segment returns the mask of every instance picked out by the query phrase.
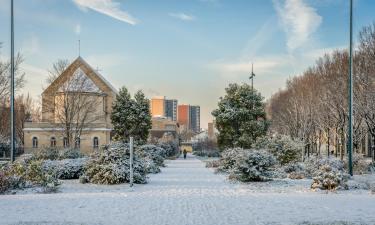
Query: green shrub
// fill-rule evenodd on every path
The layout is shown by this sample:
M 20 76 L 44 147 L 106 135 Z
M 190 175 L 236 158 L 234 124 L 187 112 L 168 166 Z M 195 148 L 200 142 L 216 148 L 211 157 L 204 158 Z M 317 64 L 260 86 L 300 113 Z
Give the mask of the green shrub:
M 117 184 L 122 183 L 129 182 L 130 175 L 130 171 L 129 158 L 130 160 L 129 146 L 125 144 L 121 143 L 115 143 L 111 145 L 103 148 L 98 152 L 93 154 L 89 159 L 87 163 L 84 168 L 84 174 L 88 179 L 88 181 L 93 183 L 100 184 Z M 146 183 L 146 173 L 147 173 L 144 160 L 143 160 L 136 155 L 134 155 L 134 183 Z
M 265 151 L 253 150 L 245 150 L 240 154 L 235 157 L 235 162 L 230 173 L 230 178 L 238 180 L 242 182 L 259 181 L 267 181 L 271 180 L 273 175 L 272 171 L 274 166 L 277 162 L 273 155 Z
M 313 182 L 311 186 L 312 189 L 316 189 L 327 190 L 331 191 L 340 188 L 348 189 L 347 181 L 349 177 L 345 172 L 341 171 L 334 167 L 328 164 L 327 164 L 320 166 L 318 170 L 315 173 L 313 178 Z
M 300 161 L 302 159 L 302 155 L 303 143 L 299 141 L 294 140 L 288 136 L 281 135 L 277 135 L 272 137 L 266 136 L 259 138 L 253 146 L 254 148 L 259 150 L 264 149 L 268 151 L 273 154 L 281 165 L 285 165 L 286 164 Z
M 59 149 L 55 148 L 41 148 L 34 152 L 33 155 L 34 159 L 39 160 L 57 160 L 59 157 Z

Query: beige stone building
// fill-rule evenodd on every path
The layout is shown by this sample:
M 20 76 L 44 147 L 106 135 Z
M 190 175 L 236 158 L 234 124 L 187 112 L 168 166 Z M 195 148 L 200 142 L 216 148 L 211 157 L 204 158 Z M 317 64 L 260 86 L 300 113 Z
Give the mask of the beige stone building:
M 96 149 L 100 146 L 106 144 L 110 144 L 112 127 L 110 116 L 112 108 L 112 104 L 118 91 L 102 76 L 79 56 L 59 77 L 48 86 L 42 94 L 42 122 L 26 122 L 24 128 L 24 146 L 26 152 L 45 147 L 79 147 L 83 153 L 89 153 Z

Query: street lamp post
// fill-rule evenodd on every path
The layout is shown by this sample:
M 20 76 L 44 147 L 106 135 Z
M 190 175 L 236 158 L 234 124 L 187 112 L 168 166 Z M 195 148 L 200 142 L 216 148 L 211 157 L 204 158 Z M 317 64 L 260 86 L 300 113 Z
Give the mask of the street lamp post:
M 350 0 L 350 29 L 349 58 L 349 125 L 348 132 L 349 136 L 348 141 L 348 155 L 349 173 L 352 177 L 353 175 L 352 155 L 353 151 L 353 46 L 352 48 L 353 40 L 353 0 Z
M 11 162 L 14 162 L 15 158 L 15 122 L 14 101 L 14 91 L 15 87 L 14 76 L 14 29 L 14 21 L 13 16 L 14 18 L 13 0 L 11 0 L 11 60 L 10 58 L 11 64 L 11 82 L 10 89 L 11 87 L 10 94 L 10 133 L 10 154 Z
M 253 71 L 253 63 L 252 65 L 252 69 L 251 76 L 248 78 L 251 79 L 251 83 L 252 91 L 254 91 L 253 84 L 253 80 L 255 76 L 254 72 Z

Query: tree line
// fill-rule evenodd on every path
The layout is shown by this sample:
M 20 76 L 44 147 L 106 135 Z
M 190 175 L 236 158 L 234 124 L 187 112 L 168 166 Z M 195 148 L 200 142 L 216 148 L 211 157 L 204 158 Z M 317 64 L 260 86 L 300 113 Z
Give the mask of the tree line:
M 349 56 L 347 50 L 335 50 L 333 53 L 326 54 L 318 59 L 313 66 L 310 67 L 299 76 L 294 77 L 288 80 L 285 89 L 279 91 L 272 96 L 268 102 L 267 110 L 271 123 L 271 132 L 289 135 L 294 138 L 302 140 L 306 145 L 306 151 L 318 154 L 331 154 L 340 155 L 342 160 L 346 152 L 347 148 L 348 118 L 348 84 Z M 361 152 L 361 146 L 365 146 L 366 136 L 370 133 L 374 143 L 375 137 L 375 22 L 373 24 L 362 28 L 358 36 L 358 46 L 354 52 L 353 65 L 354 69 L 353 74 L 354 84 L 353 88 L 354 96 L 354 116 L 354 147 L 356 152 Z M 324 142 L 325 149 L 322 148 Z

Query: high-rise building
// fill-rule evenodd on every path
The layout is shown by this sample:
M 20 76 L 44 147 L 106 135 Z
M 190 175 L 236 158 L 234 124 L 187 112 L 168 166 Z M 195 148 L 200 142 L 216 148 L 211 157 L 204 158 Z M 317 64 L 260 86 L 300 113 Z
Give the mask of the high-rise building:
M 180 126 L 180 128 L 185 129 L 190 129 L 190 105 L 178 105 L 177 121 Z
M 165 102 L 165 117 L 173 121 L 177 121 L 177 111 L 178 101 L 174 99 L 166 99 Z
M 199 133 L 201 129 L 200 128 L 200 106 L 190 106 L 190 129 L 196 133 Z
M 150 109 L 152 117 L 164 117 L 166 112 L 165 100 L 165 96 L 155 96 L 157 97 L 153 97 L 150 101 Z

